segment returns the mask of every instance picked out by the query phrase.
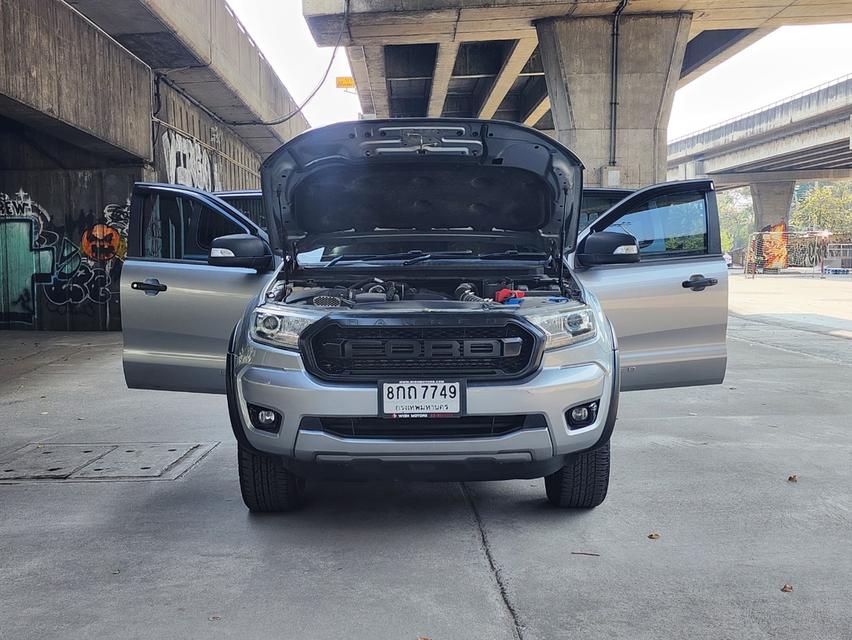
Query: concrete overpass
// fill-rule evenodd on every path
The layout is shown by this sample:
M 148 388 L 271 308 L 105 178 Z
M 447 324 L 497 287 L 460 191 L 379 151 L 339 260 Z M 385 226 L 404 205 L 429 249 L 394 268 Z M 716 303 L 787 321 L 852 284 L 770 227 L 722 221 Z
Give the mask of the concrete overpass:
M 339 39 L 347 48 L 364 114 L 380 116 L 471 116 L 510 119 L 555 132 L 557 137 L 580 155 L 587 167 L 586 180 L 591 184 L 637 186 L 663 180 L 666 174 L 666 129 L 675 89 L 781 25 L 852 22 L 852 1 L 817 2 L 809 0 L 463 0 L 303 0 L 304 13 L 317 43 L 331 46 Z
M 134 181 L 151 180 L 188 184 L 212 190 L 257 187 L 259 162 L 270 152 L 308 125 L 301 115 L 279 125 L 261 124 L 296 109 L 293 99 L 223 0 L 78 0 L 71 5 L 61 0 L 0 0 L 0 195 L 0 328 L 96 329 L 119 328 L 118 277 L 126 250 L 127 200 Z M 94 241 L 100 252 L 90 251 Z
M 178 89 L 224 123 L 232 122 L 266 122 L 294 110 L 296 106 L 283 84 L 224 0 L 109 0 L 69 0 L 70 4 L 143 61 L 165 82 Z M 252 125 L 233 126 L 235 134 L 258 154 L 264 157 L 278 148 L 282 143 L 307 127 L 305 117 L 300 116 L 276 126 Z
M 754 202 L 756 229 L 787 219 L 796 181 L 852 179 L 852 73 L 754 111 L 672 141 L 668 145 L 668 179 L 683 179 L 708 176 L 713 178 L 719 188 L 750 186 Z

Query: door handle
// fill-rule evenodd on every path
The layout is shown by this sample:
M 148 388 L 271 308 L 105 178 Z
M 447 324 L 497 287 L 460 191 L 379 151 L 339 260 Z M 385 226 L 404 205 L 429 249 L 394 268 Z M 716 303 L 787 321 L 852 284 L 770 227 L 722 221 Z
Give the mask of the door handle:
M 688 280 L 682 282 L 682 287 L 690 289 L 694 291 L 702 291 L 706 288 L 718 284 L 718 280 L 715 278 L 708 278 L 699 274 L 690 276 Z
M 156 295 L 160 292 L 167 291 L 167 285 L 161 283 L 155 278 L 149 278 L 142 282 L 135 281 L 131 283 L 131 289 L 145 292 L 146 295 Z

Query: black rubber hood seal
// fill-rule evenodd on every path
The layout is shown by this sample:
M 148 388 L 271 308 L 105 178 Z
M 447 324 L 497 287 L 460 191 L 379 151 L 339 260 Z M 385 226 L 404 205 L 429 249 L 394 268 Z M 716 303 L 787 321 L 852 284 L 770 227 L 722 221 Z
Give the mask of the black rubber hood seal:
M 260 169 L 265 210 L 272 213 L 270 235 L 278 249 L 286 247 L 286 228 L 299 229 L 308 235 L 351 230 L 403 229 L 412 230 L 453 229 L 531 231 L 555 238 L 564 233 L 568 252 L 573 248 L 582 188 L 582 162 L 554 139 L 534 129 L 510 122 L 469 119 L 392 119 L 339 123 L 301 133 L 269 156 Z

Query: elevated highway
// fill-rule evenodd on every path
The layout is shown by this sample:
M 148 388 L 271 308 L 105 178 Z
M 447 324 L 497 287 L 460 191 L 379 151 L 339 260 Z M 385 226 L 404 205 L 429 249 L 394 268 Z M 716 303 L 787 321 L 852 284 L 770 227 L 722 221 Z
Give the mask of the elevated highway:
M 851 74 L 670 142 L 667 147 L 669 180 L 711 176 L 719 188 L 750 186 L 754 200 L 756 217 L 754 225 L 758 228 L 787 219 L 796 181 L 852 179 L 852 74 Z
M 852 22 L 852 1 L 797 0 L 499 0 L 303 0 L 304 13 L 317 43 L 329 46 L 340 40 L 347 48 L 364 114 L 380 117 L 417 116 L 461 116 L 509 119 L 550 131 L 579 154 L 587 168 L 587 182 L 607 186 L 637 186 L 663 180 L 666 175 L 666 130 L 675 89 L 782 25 Z

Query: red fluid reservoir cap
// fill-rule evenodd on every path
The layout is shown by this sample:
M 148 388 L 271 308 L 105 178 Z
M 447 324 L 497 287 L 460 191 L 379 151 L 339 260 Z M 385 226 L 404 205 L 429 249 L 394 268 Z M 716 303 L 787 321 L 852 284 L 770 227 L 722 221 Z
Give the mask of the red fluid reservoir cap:
M 494 296 L 494 300 L 498 303 L 502 303 L 511 298 L 523 298 L 526 292 L 519 290 L 513 290 L 506 288 L 499 290 L 495 292 Z

